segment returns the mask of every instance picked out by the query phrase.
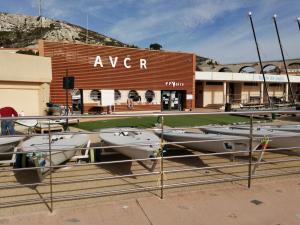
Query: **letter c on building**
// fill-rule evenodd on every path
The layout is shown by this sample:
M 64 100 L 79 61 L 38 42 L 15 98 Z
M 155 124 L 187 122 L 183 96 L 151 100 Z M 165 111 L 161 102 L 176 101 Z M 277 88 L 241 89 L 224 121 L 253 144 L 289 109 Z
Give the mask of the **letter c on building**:
M 131 61 L 131 59 L 129 58 L 125 58 L 124 60 L 124 64 L 125 68 L 131 68 L 131 65 L 129 65 L 128 66 L 127 61 Z

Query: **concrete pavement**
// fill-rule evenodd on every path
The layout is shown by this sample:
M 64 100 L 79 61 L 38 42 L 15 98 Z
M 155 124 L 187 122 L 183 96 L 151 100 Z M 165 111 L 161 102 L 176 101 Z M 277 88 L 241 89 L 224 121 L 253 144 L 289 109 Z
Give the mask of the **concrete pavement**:
M 274 225 L 278 224 L 285 225 L 300 225 L 300 184 L 299 175 L 289 177 L 256 181 L 250 190 L 244 185 L 233 184 L 228 186 L 199 189 L 195 191 L 174 192 L 168 193 L 163 200 L 155 196 L 144 197 L 101 203 L 89 207 L 66 208 L 55 210 L 54 213 L 46 212 L 39 212 L 16 216 L 4 217 L 0 217 L 0 224 L 13 225 L 21 223 L 23 225 L 41 225 L 46 224 L 65 225 L 76 224 L 99 225 L 103 224 L 108 225 L 142 225 L 151 224 L 156 225 L 209 224 L 251 225 L 255 224 Z

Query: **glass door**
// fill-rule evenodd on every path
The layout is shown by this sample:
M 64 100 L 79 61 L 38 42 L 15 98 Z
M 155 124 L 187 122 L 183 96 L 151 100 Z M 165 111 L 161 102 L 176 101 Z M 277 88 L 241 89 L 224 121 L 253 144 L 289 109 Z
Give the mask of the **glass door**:
M 162 91 L 162 95 L 160 96 L 162 96 L 162 100 L 161 102 L 162 106 L 162 110 L 170 110 L 170 95 L 171 95 L 170 91 Z
M 71 92 L 72 98 L 72 112 L 75 114 L 83 114 L 83 90 L 81 89 L 77 90 L 79 89 L 75 89 Z
M 181 91 L 162 91 L 162 110 L 177 110 L 181 111 L 182 110 L 183 102 L 183 92 Z

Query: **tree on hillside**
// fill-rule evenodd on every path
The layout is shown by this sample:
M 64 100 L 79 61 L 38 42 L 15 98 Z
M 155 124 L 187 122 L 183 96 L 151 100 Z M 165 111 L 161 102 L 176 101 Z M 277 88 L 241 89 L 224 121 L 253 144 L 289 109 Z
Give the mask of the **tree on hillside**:
M 210 66 L 212 69 L 215 68 L 216 65 L 218 65 L 218 62 L 212 59 L 208 59 L 207 61 L 206 59 L 206 64 Z
M 139 47 L 133 44 L 132 45 L 128 45 L 129 48 L 139 48 Z
M 152 45 L 151 43 L 149 47 L 150 49 L 151 50 L 161 50 L 162 47 L 163 46 L 157 43 L 152 43 Z

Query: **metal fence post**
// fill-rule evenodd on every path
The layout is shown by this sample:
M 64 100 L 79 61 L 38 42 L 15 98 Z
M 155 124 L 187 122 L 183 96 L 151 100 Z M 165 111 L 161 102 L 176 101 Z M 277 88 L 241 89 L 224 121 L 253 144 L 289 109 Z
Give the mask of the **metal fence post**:
M 163 140 L 164 126 L 164 118 L 165 117 L 161 116 L 161 144 L 160 142 L 161 150 L 160 154 L 161 158 L 160 172 L 161 176 L 160 179 L 161 191 L 161 199 L 163 199 L 164 195 L 164 160 L 163 156 L 164 146 Z
M 51 145 L 51 133 L 50 124 L 50 120 L 49 118 L 48 127 L 48 135 L 49 151 L 50 171 L 50 201 L 51 206 L 50 208 L 52 214 L 53 211 L 53 194 L 52 177 L 52 162 Z
M 252 187 L 251 186 L 252 170 L 252 156 L 253 134 L 253 114 L 251 114 L 250 117 L 250 129 L 249 146 L 249 157 L 248 174 L 248 188 Z

